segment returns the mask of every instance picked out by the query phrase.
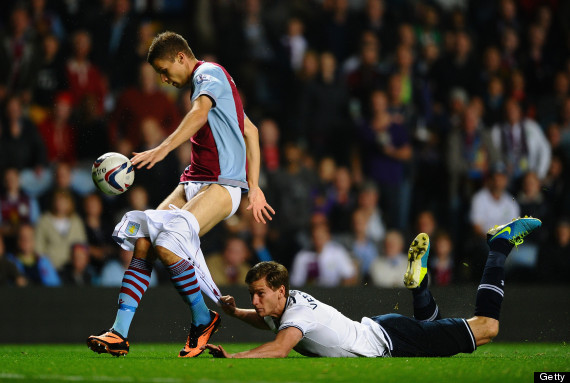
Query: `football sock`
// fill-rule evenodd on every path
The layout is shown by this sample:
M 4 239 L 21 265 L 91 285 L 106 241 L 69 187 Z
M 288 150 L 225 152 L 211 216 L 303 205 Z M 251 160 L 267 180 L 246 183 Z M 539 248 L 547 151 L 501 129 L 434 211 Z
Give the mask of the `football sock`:
M 414 318 L 421 321 L 432 321 L 442 318 L 438 307 L 428 287 L 428 275 L 426 275 L 418 287 L 412 290 L 413 300 Z
M 209 310 L 204 301 L 194 268 L 186 259 L 180 259 L 179 261 L 167 267 L 172 282 L 183 299 L 189 306 L 192 312 L 192 323 L 196 326 L 209 323 L 211 319 Z
M 490 243 L 490 250 L 483 273 L 481 281 L 477 292 L 476 301 L 475 316 L 481 316 L 493 318 L 499 320 L 501 306 L 504 296 L 504 282 L 505 274 L 504 265 L 508 254 L 511 250 L 513 246 L 508 240 L 500 238 L 495 240 Z
M 128 331 L 137 308 L 143 295 L 149 286 L 153 264 L 145 260 L 133 257 L 124 275 L 118 301 L 119 307 L 115 321 L 112 328 L 126 338 L 128 337 Z

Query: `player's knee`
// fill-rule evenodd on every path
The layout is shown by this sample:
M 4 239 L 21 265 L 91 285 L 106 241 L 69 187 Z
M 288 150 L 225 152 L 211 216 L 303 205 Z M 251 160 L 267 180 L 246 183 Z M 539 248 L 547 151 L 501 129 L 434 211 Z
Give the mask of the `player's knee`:
M 138 238 L 135 244 L 134 255 L 136 258 L 145 259 L 151 258 L 155 255 L 154 254 L 152 250 L 152 244 L 150 240 L 150 239 L 142 237 L 144 238 Z

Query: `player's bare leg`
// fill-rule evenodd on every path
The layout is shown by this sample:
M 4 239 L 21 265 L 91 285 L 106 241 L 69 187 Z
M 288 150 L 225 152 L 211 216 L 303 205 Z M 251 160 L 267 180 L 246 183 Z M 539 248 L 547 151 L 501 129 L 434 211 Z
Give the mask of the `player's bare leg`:
M 480 346 L 489 343 L 492 339 L 498 335 L 499 329 L 499 321 L 493 318 L 483 317 L 482 316 L 478 317 L 476 316 L 467 320 L 475 339 L 477 346 Z
M 161 246 L 156 246 L 155 250 L 162 263 L 166 266 L 171 278 L 173 284 L 183 299 L 190 307 L 192 314 L 192 322 L 185 346 L 179 353 L 179 357 L 196 357 L 204 351 L 200 348 L 208 343 L 211 336 L 217 329 L 221 321 L 219 314 L 208 309 L 204 301 L 194 268 L 191 263 L 186 260 L 179 257 L 171 251 Z
M 184 188 L 184 184 L 179 184 L 172 192 L 172 193 L 163 200 L 158 206 L 156 210 L 168 210 L 171 204 L 181 209 L 187 202 Z
M 201 237 L 213 228 L 217 224 L 228 216 L 232 210 L 232 200 L 229 192 L 223 187 L 217 184 L 210 184 L 201 188 L 199 192 L 181 208 L 192 213 L 198 222 L 200 226 L 199 236 Z

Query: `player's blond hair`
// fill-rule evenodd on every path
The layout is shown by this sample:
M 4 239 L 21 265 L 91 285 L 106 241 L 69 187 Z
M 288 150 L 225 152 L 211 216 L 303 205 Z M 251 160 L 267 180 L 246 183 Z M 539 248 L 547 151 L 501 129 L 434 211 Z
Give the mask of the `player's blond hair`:
M 153 40 L 149 48 L 147 58 L 147 62 L 151 64 L 151 66 L 156 59 L 163 59 L 173 61 L 178 53 L 178 52 L 182 52 L 191 58 L 195 58 L 193 53 L 186 40 L 179 34 L 170 31 L 166 31 L 157 35 Z
M 245 280 L 248 285 L 265 278 L 267 284 L 274 292 L 282 286 L 285 286 L 285 296 L 289 297 L 289 278 L 288 271 L 285 266 L 273 261 L 264 261 L 257 264 L 250 269 L 247 274 Z

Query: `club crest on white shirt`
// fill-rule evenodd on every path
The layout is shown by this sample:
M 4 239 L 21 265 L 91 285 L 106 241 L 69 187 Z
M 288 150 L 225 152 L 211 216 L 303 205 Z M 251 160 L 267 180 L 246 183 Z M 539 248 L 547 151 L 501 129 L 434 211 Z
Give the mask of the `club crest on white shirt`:
M 125 233 L 130 236 L 135 236 L 138 232 L 140 228 L 140 224 L 132 221 L 129 221 L 126 228 L 125 229 Z

